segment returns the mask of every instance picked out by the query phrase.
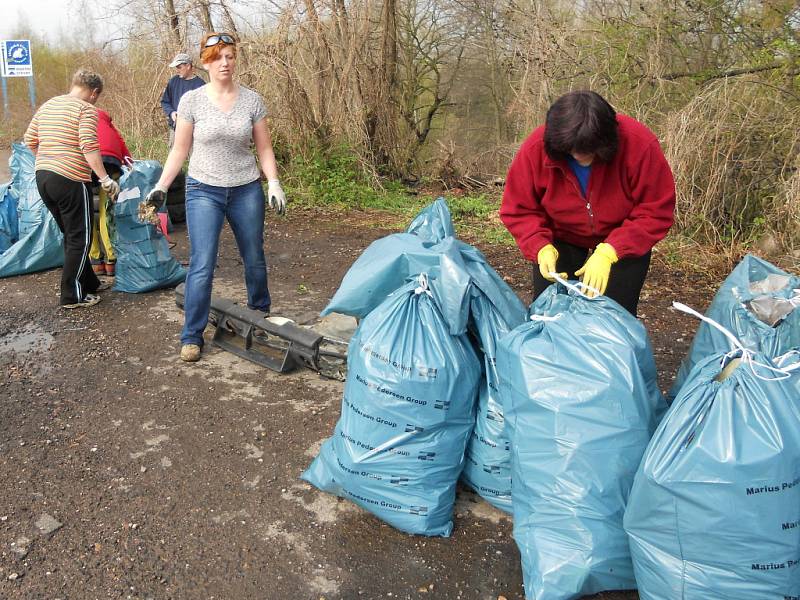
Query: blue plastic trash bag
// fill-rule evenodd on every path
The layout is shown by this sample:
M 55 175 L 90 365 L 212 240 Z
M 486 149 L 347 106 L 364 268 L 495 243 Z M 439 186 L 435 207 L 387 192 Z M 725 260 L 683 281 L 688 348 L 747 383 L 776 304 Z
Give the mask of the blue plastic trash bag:
M 511 441 L 514 536 L 521 554 L 526 598 L 533 600 L 567 600 L 607 590 L 636 588 L 627 537 L 622 526 L 623 513 L 638 464 L 657 422 L 657 416 L 665 401 L 648 377 L 656 376 L 652 354 L 644 326 L 613 300 L 603 296 L 591 300 L 560 285 L 552 285 L 533 306 L 541 312 L 500 340 L 497 359 L 502 404 L 505 410 L 507 435 Z
M 449 213 L 443 200 L 438 200 L 419 215 L 408 230 L 416 232 L 393 234 L 375 241 L 366 249 L 346 273 L 338 290 L 321 314 L 325 315 L 335 312 L 363 318 L 411 276 L 424 272 L 436 272 L 442 286 L 445 303 L 441 307 L 446 314 L 457 314 L 468 308 L 469 296 L 462 295 L 464 279 L 473 280 L 500 311 L 514 311 L 519 304 L 519 300 L 511 289 L 489 265 L 481 252 L 475 248 L 450 236 L 438 239 L 438 235 L 452 230 L 452 224 L 449 220 Z M 455 316 L 448 316 L 450 322 L 457 320 Z M 456 295 L 450 293 L 451 288 L 459 291 Z
M 318 456 L 301 477 L 321 490 L 349 499 L 393 526 L 405 532 L 433 536 L 450 536 L 456 484 L 463 467 L 465 446 L 473 424 L 480 365 L 467 335 L 453 336 L 437 304 L 435 289 L 439 283 L 421 276 L 422 281 L 413 281 L 400 288 L 363 320 L 349 344 L 348 371 L 340 417 L 332 437 L 325 441 Z
M 613 320 L 616 324 L 615 328 L 619 335 L 626 336 L 636 355 L 636 363 L 646 383 L 648 396 L 655 402 L 656 410 L 654 427 L 658 424 L 668 408 L 666 399 L 659 389 L 657 371 L 651 343 L 646 330 L 639 320 L 633 317 L 616 302 L 607 297 L 590 300 L 607 308 L 603 313 L 604 317 Z M 573 306 L 577 301 L 579 306 L 586 306 L 587 299 L 581 294 L 582 284 L 574 280 L 573 282 L 558 282 L 551 285 L 532 303 L 529 309 L 529 315 L 546 315 L 551 316 L 577 309 Z
M 422 210 L 412 222 L 405 233 L 393 234 L 375 241 L 369 246 L 349 269 L 336 293 L 322 313 L 323 316 L 335 312 L 363 318 L 411 276 L 423 272 L 432 272 L 433 267 L 438 267 L 441 253 L 449 253 L 455 257 L 459 249 L 455 244 L 451 217 L 445 201 L 440 198 Z
M 0 253 L 4 252 L 14 244 L 18 239 L 18 226 L 17 199 L 11 190 L 11 182 L 0 185 Z
M 9 163 L 12 176 L 11 189 L 6 191 L 5 197 L 11 194 L 16 198 L 17 236 L 13 243 L 0 254 L 0 277 L 5 277 L 41 271 L 63 265 L 63 236 L 56 222 L 44 204 L 38 192 L 35 177 L 35 155 L 23 144 L 14 142 Z
M 447 237 L 455 237 L 455 233 L 450 212 L 445 200 L 440 197 L 421 211 L 408 227 L 406 232 L 417 236 L 427 242 L 433 243 L 437 243 L 443 240 Z
M 170 253 L 168 241 L 156 226 L 138 220 L 138 206 L 157 182 L 162 170 L 158 161 L 135 161 L 131 169 L 123 168 L 124 172 L 119 182 L 121 191 L 114 208 L 116 231 L 114 247 L 117 258 L 114 290 L 126 292 L 139 293 L 177 285 L 185 279 L 186 271 Z
M 800 598 L 800 383 L 798 371 L 782 373 L 777 362 L 761 353 L 738 352 L 729 354 L 719 353 L 697 362 L 648 447 L 635 480 L 623 523 L 628 534 L 641 600 L 759 600 Z M 797 354 L 783 365 L 787 369 L 797 367 Z M 731 363 L 732 372 L 719 378 L 722 367 Z M 744 359 L 737 367 L 731 360 Z
M 478 323 L 473 317 L 472 330 L 488 353 L 486 375 L 482 380 L 477 422 L 471 438 L 464 475 L 465 481 L 491 503 L 505 510 L 510 510 L 510 464 L 507 439 L 503 436 L 503 413 L 496 396 L 496 374 L 494 363 L 494 348 L 498 338 L 525 320 L 525 309 L 516 294 L 491 267 L 479 250 L 454 238 L 452 220 L 445 201 L 439 198 L 419 214 L 404 233 L 387 236 L 372 243 L 349 269 L 336 293 L 322 314 L 337 312 L 363 318 L 367 315 L 410 276 L 422 272 L 432 273 L 440 284 L 438 305 L 451 327 L 450 332 L 453 336 L 462 332 L 459 326 L 466 311 L 477 310 L 489 320 Z
M 789 274 L 766 261 L 748 254 L 732 271 L 718 290 L 705 316 L 713 320 L 732 333 L 744 347 L 774 357 L 800 345 L 800 310 L 794 310 L 800 303 L 800 278 Z M 732 350 L 731 342 L 720 331 L 703 321 L 699 327 L 688 353 L 682 363 L 669 394 L 672 399 L 676 396 L 694 365 L 709 356 Z
M 499 394 L 499 376 L 496 363 L 498 341 L 514 328 L 524 323 L 526 315 L 524 305 L 517 299 L 516 305 L 497 307 L 476 287 L 472 288 L 470 329 L 479 341 L 484 374 L 480 383 L 476 422 L 466 450 L 465 463 L 462 479 L 493 506 L 507 512 L 512 512 L 511 486 L 511 463 L 510 444 L 505 431 L 505 417 Z

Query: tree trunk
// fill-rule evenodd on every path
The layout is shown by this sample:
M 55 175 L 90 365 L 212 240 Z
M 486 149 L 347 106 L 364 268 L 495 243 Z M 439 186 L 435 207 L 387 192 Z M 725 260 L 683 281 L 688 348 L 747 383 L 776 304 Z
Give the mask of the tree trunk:
M 238 31 L 233 17 L 233 13 L 226 0 L 219 0 L 220 6 L 223 12 L 223 24 L 226 32 L 233 34 L 238 40 L 239 38 Z
M 179 23 L 179 19 L 175 9 L 174 0 L 165 0 L 164 7 L 171 34 L 176 48 L 183 48 L 182 40 Z
M 315 133 L 320 142 L 327 145 L 329 130 L 327 104 L 328 95 L 331 90 L 330 84 L 333 61 L 332 54 L 325 35 L 324 27 L 320 20 L 314 0 L 305 0 L 304 3 L 306 7 L 310 23 L 314 33 L 315 49 L 314 53 L 316 110 L 316 120 L 320 127 Z
M 396 82 L 397 72 L 398 49 L 397 38 L 397 25 L 396 0 L 384 0 L 381 18 L 382 28 L 382 59 L 380 67 L 380 79 L 384 84 L 386 93 L 390 96 Z
M 198 13 L 199 11 L 200 20 L 206 32 L 211 32 L 215 31 L 215 29 L 210 11 L 209 0 L 198 0 L 197 7 Z

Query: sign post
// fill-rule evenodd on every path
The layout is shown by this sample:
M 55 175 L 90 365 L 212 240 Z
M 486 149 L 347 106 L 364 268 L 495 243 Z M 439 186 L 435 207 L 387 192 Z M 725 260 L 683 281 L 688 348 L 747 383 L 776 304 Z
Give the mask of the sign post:
M 0 83 L 2 87 L 3 107 L 4 119 L 8 120 L 9 116 L 9 108 L 8 99 L 7 84 L 5 76 L 0 77 Z
M 32 108 L 35 108 L 36 101 L 35 84 L 33 75 L 32 60 L 30 40 L 5 40 L 0 43 L 0 66 L 2 70 L 2 83 L 4 115 L 8 117 L 8 99 L 6 77 L 27 77 L 30 102 Z

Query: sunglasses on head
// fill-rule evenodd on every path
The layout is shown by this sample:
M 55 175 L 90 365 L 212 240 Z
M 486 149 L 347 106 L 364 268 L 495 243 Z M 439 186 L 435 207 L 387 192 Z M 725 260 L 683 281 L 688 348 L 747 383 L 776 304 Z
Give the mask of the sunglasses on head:
M 235 45 L 236 42 L 232 35 L 225 33 L 220 33 L 209 36 L 204 45 L 205 48 L 211 47 L 221 43 L 226 44 L 231 44 Z

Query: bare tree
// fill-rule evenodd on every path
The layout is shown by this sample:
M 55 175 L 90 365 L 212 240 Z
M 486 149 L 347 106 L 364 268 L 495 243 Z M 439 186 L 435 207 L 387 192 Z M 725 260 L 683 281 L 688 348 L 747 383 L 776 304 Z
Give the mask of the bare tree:
M 175 47 L 182 47 L 182 39 L 178 14 L 176 11 L 174 0 L 164 0 L 164 10 L 165 16 L 169 24 L 169 29 L 172 35 L 173 43 Z
M 206 31 L 214 31 L 215 29 L 212 18 L 210 4 L 208 0 L 195 0 L 195 9 L 198 13 L 201 24 Z

